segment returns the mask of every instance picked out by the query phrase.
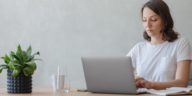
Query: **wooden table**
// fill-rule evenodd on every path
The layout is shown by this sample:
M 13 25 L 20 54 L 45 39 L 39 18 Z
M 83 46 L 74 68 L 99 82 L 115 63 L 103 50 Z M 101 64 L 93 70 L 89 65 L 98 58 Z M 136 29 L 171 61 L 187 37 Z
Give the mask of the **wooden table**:
M 121 94 L 101 94 L 97 93 L 85 92 L 78 92 L 75 90 L 74 89 L 72 90 L 68 93 L 63 93 L 58 95 L 53 93 L 52 89 L 48 87 L 47 88 L 45 87 L 43 88 L 33 88 L 33 92 L 29 94 L 13 94 L 7 93 L 6 89 L 0 89 L 0 96 L 134 96 L 136 95 Z M 147 94 L 139 94 L 139 96 L 153 96 L 155 95 Z

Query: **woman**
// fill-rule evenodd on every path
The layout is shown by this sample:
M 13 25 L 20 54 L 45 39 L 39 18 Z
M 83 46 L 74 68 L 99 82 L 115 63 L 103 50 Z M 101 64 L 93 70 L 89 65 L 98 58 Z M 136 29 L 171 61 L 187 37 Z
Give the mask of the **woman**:
M 134 46 L 128 54 L 132 59 L 133 67 L 135 68 L 136 74 L 136 84 L 138 88 L 142 87 L 152 89 L 164 89 L 170 87 L 186 87 L 188 84 L 189 77 L 190 65 L 192 58 L 192 52 L 190 44 L 186 39 L 178 37 L 178 33 L 173 30 L 174 23 L 167 5 L 164 1 L 160 0 L 151 0 L 144 4 L 144 5 L 141 10 L 142 20 L 145 31 L 143 36 L 146 41 L 142 42 L 139 43 Z

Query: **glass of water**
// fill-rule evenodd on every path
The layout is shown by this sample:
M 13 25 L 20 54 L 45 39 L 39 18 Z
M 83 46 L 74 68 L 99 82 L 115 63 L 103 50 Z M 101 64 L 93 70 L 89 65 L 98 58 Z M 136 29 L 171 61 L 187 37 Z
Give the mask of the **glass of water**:
M 53 88 L 52 86 L 54 94 L 62 94 L 64 89 L 64 84 L 65 86 L 64 81 L 65 83 L 65 79 L 64 75 L 52 75 L 52 84 Z
M 71 84 L 70 86 L 71 83 L 70 80 L 70 76 L 69 75 L 67 65 L 65 68 L 65 80 L 64 91 L 65 93 L 69 93 L 70 91 Z

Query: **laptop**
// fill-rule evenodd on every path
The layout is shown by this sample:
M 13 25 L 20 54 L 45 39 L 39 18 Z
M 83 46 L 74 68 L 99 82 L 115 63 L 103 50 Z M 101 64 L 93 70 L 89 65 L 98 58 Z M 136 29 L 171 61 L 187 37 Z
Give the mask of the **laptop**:
M 83 66 L 84 74 L 87 87 L 87 91 L 92 92 L 104 93 L 131 94 L 138 94 L 138 92 L 135 83 L 134 76 L 134 72 L 131 63 L 131 58 L 127 56 L 108 56 L 104 57 L 98 56 L 89 56 L 87 57 L 83 57 L 81 58 Z

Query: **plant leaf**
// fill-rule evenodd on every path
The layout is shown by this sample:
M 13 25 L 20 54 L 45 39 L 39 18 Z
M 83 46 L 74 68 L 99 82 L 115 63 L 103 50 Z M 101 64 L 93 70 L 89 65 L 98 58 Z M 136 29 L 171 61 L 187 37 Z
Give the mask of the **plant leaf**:
M 22 54 L 22 49 L 20 45 L 18 45 L 16 53 L 18 56 L 18 54 Z
M 12 64 L 14 65 L 16 69 L 20 69 L 24 68 L 24 65 L 19 64 L 15 63 Z
M 8 65 L 7 64 L 3 64 L 1 65 L 0 66 L 0 73 L 1 73 L 3 69 L 7 69 L 8 67 Z
M 0 74 L 3 70 L 4 69 L 8 69 L 8 65 L 7 64 L 4 64 L 0 65 Z
M 15 63 L 23 64 L 22 60 L 20 60 L 22 59 L 18 57 L 20 56 L 14 55 L 13 56 L 16 60 L 13 59 Z
M 13 55 L 16 55 L 15 52 L 11 51 L 10 54 L 10 58 L 11 60 L 14 59 Z
M 42 59 L 33 59 L 35 62 L 37 60 L 42 61 Z
M 36 63 L 35 62 L 31 62 L 27 64 L 27 66 L 34 70 L 36 70 L 37 66 L 36 68 Z
M 40 55 L 40 52 L 37 52 L 33 54 L 27 61 L 27 62 L 31 62 L 30 61 L 34 60 L 35 55 Z
M 31 45 L 30 45 L 27 50 L 27 56 L 31 56 L 32 50 L 32 49 Z
M 29 76 L 33 74 L 34 70 L 28 66 L 29 67 L 25 67 L 23 70 L 23 72 L 25 76 Z
M 20 70 L 18 69 L 14 69 L 12 73 L 12 76 L 15 77 L 19 75 L 20 74 Z
M 0 68 L 0 73 L 2 73 L 3 68 Z
M 27 62 L 28 56 L 26 51 L 23 51 L 22 53 L 23 59 L 22 64 L 25 64 Z
M 23 59 L 23 53 L 22 49 L 20 45 L 18 45 L 16 53 L 16 57 L 17 57 L 21 64 L 23 64 L 23 61 L 22 63 Z
M 8 65 L 6 64 L 2 64 L 1 66 L 0 64 L 0 68 L 5 69 L 9 68 L 8 67 Z
M 13 62 L 10 62 L 8 65 L 9 69 L 13 70 L 17 68 L 15 67 Z
M 7 54 L 3 57 L 2 58 L 7 65 L 10 61 L 10 59 L 8 55 Z

